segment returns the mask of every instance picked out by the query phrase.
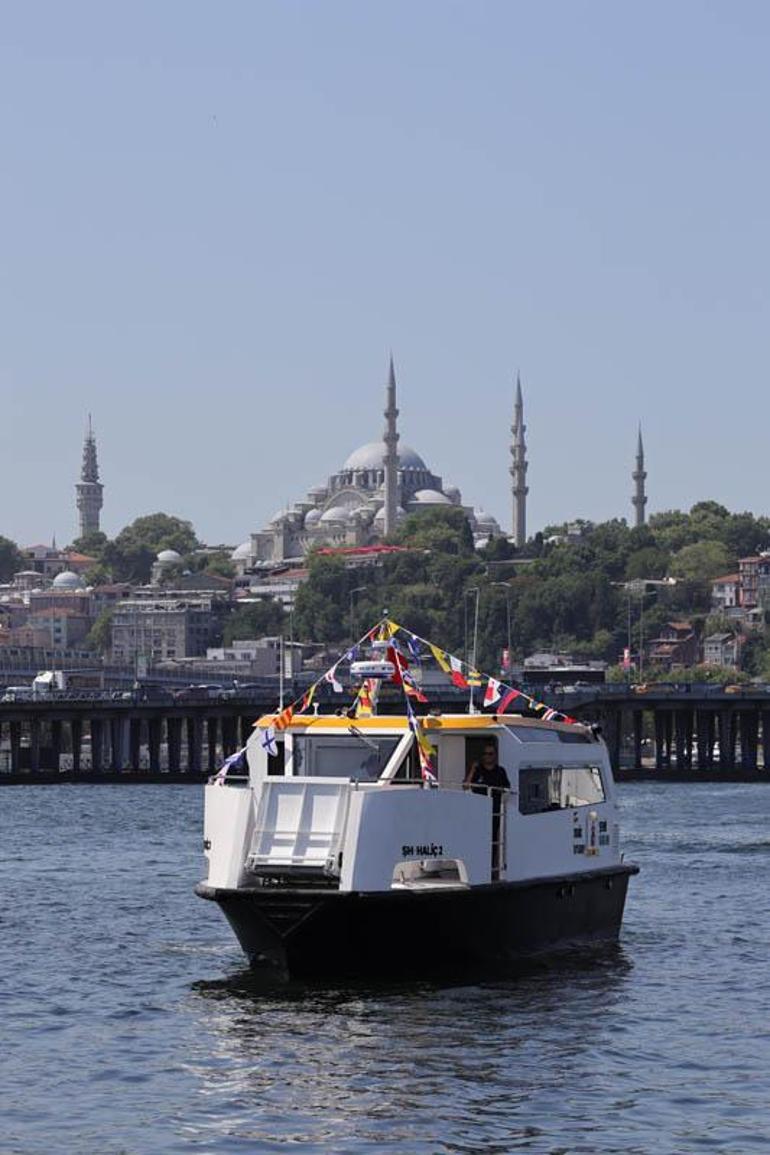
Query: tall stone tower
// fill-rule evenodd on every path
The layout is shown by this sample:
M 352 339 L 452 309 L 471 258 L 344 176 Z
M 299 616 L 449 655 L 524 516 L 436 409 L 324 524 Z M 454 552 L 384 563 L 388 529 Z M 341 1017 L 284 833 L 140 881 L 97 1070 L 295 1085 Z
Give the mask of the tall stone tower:
M 516 548 L 521 548 L 526 542 L 526 499 L 528 492 L 526 481 L 527 468 L 525 434 L 526 429 L 523 412 L 523 401 L 519 374 L 517 372 L 517 382 L 513 424 L 511 428 L 512 438 L 511 452 L 512 456 L 512 466 L 511 464 L 513 511 L 512 534 Z
M 77 503 L 79 518 L 79 537 L 99 530 L 99 516 L 103 501 L 103 486 L 99 481 L 99 477 L 96 444 L 89 413 L 87 432 L 84 441 L 80 482 L 76 485 Z
M 384 513 L 384 532 L 386 536 L 395 531 L 398 503 L 398 459 L 397 445 L 399 438 L 396 423 L 399 411 L 396 405 L 396 386 L 393 359 L 392 354 L 390 358 L 386 408 L 384 413 L 386 424 L 383 438 L 386 448 L 384 459 L 384 484 L 385 490 Z
M 645 524 L 645 508 L 647 501 L 645 490 L 645 482 L 647 474 L 644 468 L 644 451 L 642 438 L 641 423 L 639 427 L 636 460 L 636 468 L 632 475 L 635 486 L 635 492 L 631 502 L 635 508 L 635 523 L 637 527 Z

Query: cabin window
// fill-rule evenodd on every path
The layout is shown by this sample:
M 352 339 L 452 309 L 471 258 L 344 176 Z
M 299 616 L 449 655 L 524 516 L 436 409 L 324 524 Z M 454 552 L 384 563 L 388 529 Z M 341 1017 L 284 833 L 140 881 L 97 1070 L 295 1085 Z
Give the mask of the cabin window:
M 292 774 L 296 776 L 351 778 L 364 781 L 377 779 L 392 756 L 399 741 L 398 737 L 371 737 L 367 734 L 352 735 L 348 732 L 342 737 L 294 736 L 293 743 Z
M 598 804 L 606 799 L 600 769 L 588 766 L 523 767 L 519 774 L 519 811 L 525 815 Z

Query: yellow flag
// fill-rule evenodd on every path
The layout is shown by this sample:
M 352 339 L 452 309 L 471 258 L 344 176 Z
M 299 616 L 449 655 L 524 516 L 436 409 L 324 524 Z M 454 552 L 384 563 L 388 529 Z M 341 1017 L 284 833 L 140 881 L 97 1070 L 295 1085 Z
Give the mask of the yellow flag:
M 429 647 L 437 663 L 445 673 L 451 673 L 451 667 L 447 659 L 447 655 L 437 647 L 431 643 L 429 643 Z

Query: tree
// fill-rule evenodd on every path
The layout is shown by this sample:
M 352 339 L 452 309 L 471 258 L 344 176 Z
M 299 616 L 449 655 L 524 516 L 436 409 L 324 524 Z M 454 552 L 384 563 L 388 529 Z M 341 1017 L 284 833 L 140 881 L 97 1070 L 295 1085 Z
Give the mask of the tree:
M 10 581 L 11 577 L 23 567 L 23 558 L 15 542 L 5 537 L 0 536 L 0 581 L 6 582 Z
M 103 552 L 108 540 L 107 535 L 101 531 L 92 531 L 74 540 L 69 548 L 74 551 L 93 557 L 98 560 L 102 557 Z
M 732 560 L 726 547 L 722 542 L 713 540 L 702 540 L 684 547 L 671 559 L 670 570 L 671 575 L 693 581 L 709 581 L 726 572 Z
M 228 618 L 224 627 L 224 644 L 229 645 L 236 639 L 257 639 L 267 636 L 276 636 L 283 632 L 286 615 L 281 603 L 271 598 L 263 598 L 258 601 L 240 606 Z
M 114 610 L 106 609 L 97 618 L 85 640 L 86 647 L 97 651 L 102 654 L 108 653 L 111 649 L 112 631 L 112 623 Z
M 103 550 L 102 561 L 112 569 L 114 579 L 120 581 L 146 582 L 150 579 L 151 567 L 159 551 L 166 549 L 172 549 L 183 555 L 190 553 L 200 545 L 190 522 L 162 513 L 158 513 L 138 518 L 122 530 L 113 541 L 107 543 Z
M 411 514 L 406 518 L 393 536 L 394 541 L 414 548 L 431 549 L 450 554 L 474 554 L 473 536 L 467 517 L 462 509 L 454 506 L 440 506 Z

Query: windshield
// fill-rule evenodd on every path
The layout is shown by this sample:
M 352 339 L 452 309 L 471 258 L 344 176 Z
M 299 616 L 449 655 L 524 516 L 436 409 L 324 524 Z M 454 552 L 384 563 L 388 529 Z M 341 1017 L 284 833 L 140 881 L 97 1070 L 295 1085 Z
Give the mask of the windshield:
M 356 779 L 373 780 L 378 778 L 393 754 L 399 741 L 399 737 L 371 737 L 356 730 L 354 725 L 345 736 L 295 736 L 292 772 L 295 776 L 330 777 L 346 777 Z

